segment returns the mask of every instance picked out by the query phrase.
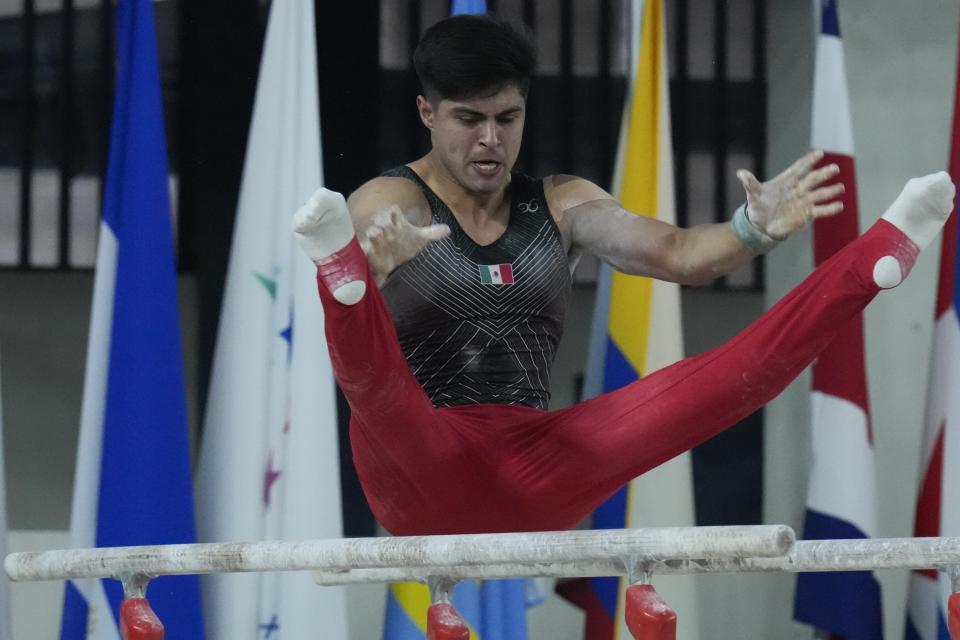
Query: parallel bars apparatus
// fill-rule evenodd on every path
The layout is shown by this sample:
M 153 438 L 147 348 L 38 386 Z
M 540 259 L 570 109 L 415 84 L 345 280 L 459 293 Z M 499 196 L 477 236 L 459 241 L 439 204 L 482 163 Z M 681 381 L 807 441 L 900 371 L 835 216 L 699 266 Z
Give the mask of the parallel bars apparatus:
M 960 537 L 798 541 L 793 530 L 785 525 L 694 527 L 344 539 L 286 542 L 215 543 L 69 550 L 9 554 L 4 562 L 7 575 L 14 581 L 97 578 L 122 579 L 128 598 L 142 600 L 148 580 L 161 575 L 310 570 L 321 585 L 407 581 L 426 581 L 431 587 L 438 620 L 450 621 L 448 592 L 459 580 L 534 577 L 627 576 L 634 585 L 628 593 L 628 625 L 636 637 L 664 639 L 675 637 L 675 615 L 646 583 L 653 574 L 679 574 L 767 572 L 860 571 L 878 569 L 936 569 L 950 573 L 954 592 L 960 592 Z M 431 638 L 459 638 L 464 628 L 456 625 L 435 629 Z M 960 593 L 954 593 L 949 609 L 960 608 Z
M 690 560 L 708 557 L 733 558 L 782 556 L 795 542 L 793 529 L 780 525 L 761 526 L 703 527 L 608 530 L 340 539 L 308 541 L 191 544 L 66 550 L 10 554 L 5 561 L 6 574 L 15 581 L 93 578 L 117 578 L 127 574 L 162 575 L 305 570 L 346 573 L 356 569 L 424 569 L 433 576 L 438 574 L 430 568 L 536 565 L 609 561 L 632 556 L 663 560 Z

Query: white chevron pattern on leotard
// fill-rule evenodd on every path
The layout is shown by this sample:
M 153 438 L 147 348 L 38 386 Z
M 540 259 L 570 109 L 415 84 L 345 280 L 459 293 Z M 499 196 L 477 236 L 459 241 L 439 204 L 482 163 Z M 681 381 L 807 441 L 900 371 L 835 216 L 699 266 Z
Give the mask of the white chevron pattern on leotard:
M 435 406 L 445 406 L 478 403 L 522 404 L 545 408 L 549 395 L 550 370 L 562 332 L 564 314 L 571 286 L 569 267 L 560 235 L 548 212 L 537 182 L 516 175 L 512 186 L 514 201 L 507 230 L 499 240 L 485 247 L 476 244 L 461 230 L 450 210 L 417 179 L 430 203 L 436 221 L 451 225 L 450 237 L 430 244 L 417 257 L 401 266 L 389 278 L 383 289 L 408 363 Z M 512 263 L 513 285 L 481 284 L 479 265 Z

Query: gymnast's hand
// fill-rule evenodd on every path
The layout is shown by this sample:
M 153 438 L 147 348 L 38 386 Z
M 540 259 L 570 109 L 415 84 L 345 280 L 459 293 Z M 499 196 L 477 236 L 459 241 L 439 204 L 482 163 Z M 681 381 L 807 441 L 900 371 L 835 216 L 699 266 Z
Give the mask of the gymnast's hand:
M 371 224 L 359 236 L 360 244 L 368 259 L 378 283 L 382 284 L 388 275 L 397 267 L 416 256 L 429 242 L 439 240 L 449 235 L 451 229 L 445 224 L 433 224 L 422 227 L 411 224 L 398 205 L 394 205 L 375 214 Z
M 756 228 L 771 238 L 781 240 L 818 218 L 835 215 L 843 210 L 843 203 L 838 198 L 845 191 L 842 183 L 824 185 L 839 173 L 839 165 L 831 164 L 815 169 L 813 168 L 823 157 L 822 150 L 814 150 L 800 158 L 784 171 L 770 180 L 762 183 L 748 170 L 742 169 L 736 172 L 746 192 L 748 219 Z

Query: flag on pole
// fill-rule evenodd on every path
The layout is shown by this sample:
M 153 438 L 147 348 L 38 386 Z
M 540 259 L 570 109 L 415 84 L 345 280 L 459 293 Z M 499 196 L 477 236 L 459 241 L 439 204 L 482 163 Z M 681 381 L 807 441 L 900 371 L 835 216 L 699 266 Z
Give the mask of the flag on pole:
M 876 474 L 865 370 L 863 320 L 860 314 L 848 322 L 831 344 L 821 353 L 813 367 L 812 412 L 812 459 L 803 539 L 835 539 L 864 538 L 876 535 Z M 835 216 L 814 222 L 814 259 L 818 266 L 859 235 L 854 153 L 842 40 L 840 34 L 836 0 L 818 0 L 820 5 L 820 30 L 817 42 L 813 100 L 812 147 L 825 150 L 824 163 L 837 163 L 841 169 L 838 179 L 846 186 L 843 196 L 844 211 Z M 868 640 L 882 639 L 882 615 L 879 583 L 872 572 L 799 573 L 795 602 L 795 618 L 835 637 Z
M 4 558 L 7 554 L 6 547 L 7 532 L 5 498 L 5 482 L 3 448 L 3 420 L 2 395 L 0 395 L 0 558 Z M 5 572 L 0 572 L 0 640 L 11 640 L 11 613 L 9 597 L 9 582 Z
M 195 542 L 194 519 L 179 323 L 164 126 L 152 3 L 148 0 L 121 0 L 117 6 L 117 61 L 112 130 L 97 257 L 71 520 L 71 541 L 74 547 L 104 547 Z M 117 614 L 123 594 L 118 580 L 74 580 L 67 582 L 61 632 L 61 639 L 118 639 Z M 200 638 L 204 636 L 197 576 L 157 577 L 146 594 L 171 638 Z
M 919 537 L 936 536 L 960 536 L 960 293 L 957 289 L 960 278 L 960 263 L 957 259 L 958 233 L 956 205 L 944 228 L 940 264 L 938 293 L 936 305 L 931 368 L 922 451 L 920 488 L 917 506 L 914 535 Z M 906 640 L 949 640 L 947 625 L 947 600 L 951 592 L 950 578 L 945 574 L 930 570 L 911 573 L 910 589 L 905 636 Z M 953 183 L 960 181 L 960 59 L 958 59 L 949 170 Z
M 663 0 L 632 1 L 633 60 L 630 97 L 625 107 L 612 191 L 627 210 L 675 223 L 672 152 L 667 75 Z M 600 269 L 585 383 L 585 397 L 626 386 L 641 376 L 680 360 L 683 354 L 678 285 L 616 273 L 604 264 Z M 632 481 L 593 513 L 593 528 L 694 525 L 691 455 L 684 454 Z M 585 640 L 607 640 L 631 637 L 624 623 L 623 606 L 626 581 L 610 577 L 563 582 L 557 590 L 586 611 Z M 678 612 L 679 636 L 697 638 L 696 600 L 692 578 L 688 576 L 657 583 L 658 590 Z
M 289 220 L 322 180 L 314 7 L 312 0 L 278 0 L 271 4 L 254 105 L 206 409 L 197 485 L 200 540 L 209 541 L 342 538 L 335 385 L 322 331 L 323 316 L 316 290 L 314 264 L 295 248 Z M 307 572 L 269 574 L 229 574 L 206 576 L 203 580 L 207 626 L 213 637 L 240 640 L 314 637 L 321 629 L 326 640 L 347 639 L 345 594 L 342 587 L 317 587 Z
M 469 581 L 459 583 L 453 591 L 452 598 L 454 606 L 470 627 L 472 640 L 527 640 L 526 609 L 544 598 L 535 582 L 524 580 L 491 580 L 480 583 Z M 420 583 L 394 583 L 388 588 L 383 640 L 424 640 L 426 636 L 426 623 L 430 597 L 427 587 Z M 481 282 L 488 284 L 513 284 L 512 268 L 510 264 L 480 266 Z M 451 0 L 451 15 L 470 14 L 486 14 L 486 0 Z

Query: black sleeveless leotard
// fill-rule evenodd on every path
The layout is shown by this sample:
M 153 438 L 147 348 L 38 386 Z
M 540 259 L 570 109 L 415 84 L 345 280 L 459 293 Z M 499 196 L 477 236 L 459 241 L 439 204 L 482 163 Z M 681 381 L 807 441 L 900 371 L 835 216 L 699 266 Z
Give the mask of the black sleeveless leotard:
M 572 282 L 567 258 L 559 230 L 546 205 L 542 181 L 514 173 L 509 187 L 510 213 L 506 232 L 491 245 L 479 246 L 462 230 L 452 212 L 413 170 L 403 165 L 383 175 L 413 180 L 425 195 L 435 223 L 448 224 L 452 231 L 449 237 L 429 244 L 421 253 L 392 272 L 382 288 L 406 360 L 435 407 L 483 403 L 509 404 L 545 408 L 549 399 L 550 371 L 562 333 Z

